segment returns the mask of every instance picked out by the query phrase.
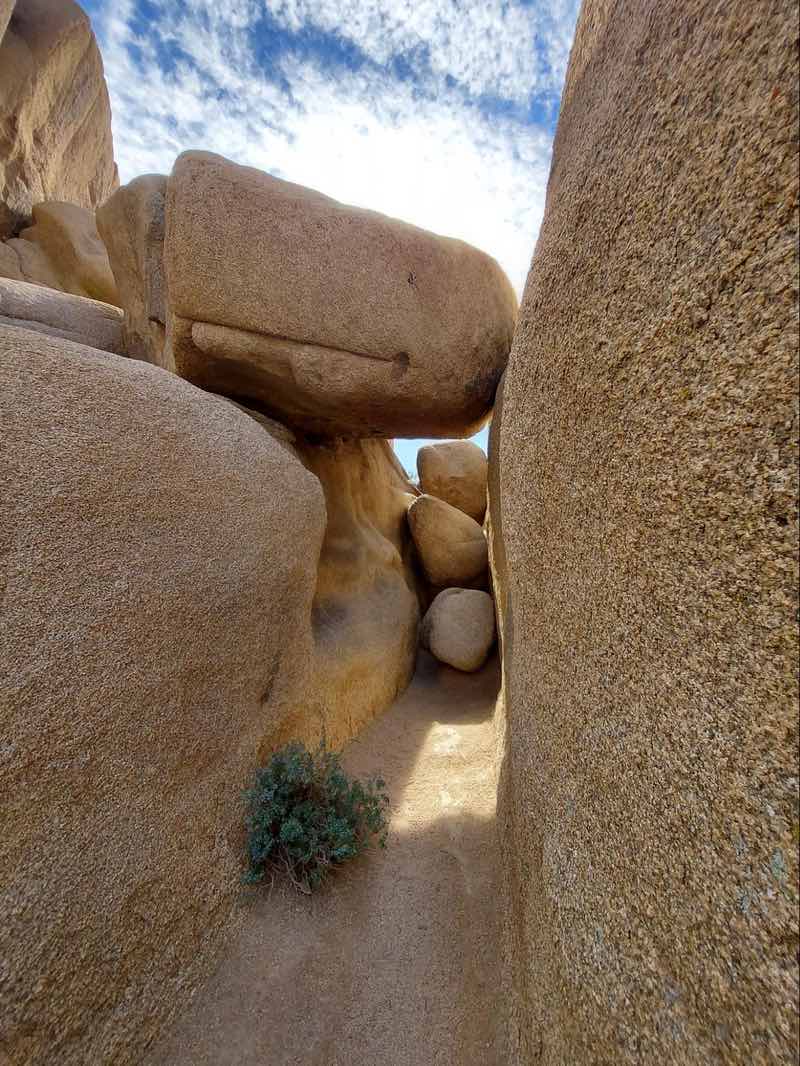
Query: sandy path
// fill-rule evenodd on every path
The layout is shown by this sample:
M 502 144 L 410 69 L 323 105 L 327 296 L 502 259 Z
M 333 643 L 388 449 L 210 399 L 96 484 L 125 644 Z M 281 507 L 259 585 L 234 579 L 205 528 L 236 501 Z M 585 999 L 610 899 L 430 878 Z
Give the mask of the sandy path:
M 406 694 L 346 750 L 345 763 L 356 774 L 383 773 L 393 805 L 388 849 L 376 850 L 339 875 L 331 887 L 310 899 L 277 884 L 270 895 L 248 897 L 245 920 L 214 974 L 149 1061 L 156 1066 L 503 1066 L 504 1056 L 499 1021 L 498 943 L 495 914 L 497 861 L 494 820 L 495 794 L 492 715 L 499 678 L 496 662 L 472 677 L 440 666 L 423 653 L 415 679 Z

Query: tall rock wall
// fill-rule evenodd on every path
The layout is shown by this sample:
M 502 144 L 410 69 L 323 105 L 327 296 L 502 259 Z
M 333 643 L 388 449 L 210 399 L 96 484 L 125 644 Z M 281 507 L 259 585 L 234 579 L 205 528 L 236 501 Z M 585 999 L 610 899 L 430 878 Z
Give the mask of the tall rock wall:
M 19 0 L 12 5 L 0 0 L 0 238 L 12 236 L 29 220 L 33 204 L 45 200 L 59 200 L 94 209 L 117 187 L 118 178 L 113 156 L 110 107 L 101 58 L 88 17 L 73 0 Z
M 505 614 L 504 655 L 506 726 L 501 813 L 510 900 L 506 911 L 512 1012 L 520 1062 L 554 1066 L 795 1062 L 797 1053 L 797 273 L 797 9 L 793 0 L 661 0 L 585 0 L 571 59 L 555 144 L 545 217 L 523 301 L 491 448 L 491 522 Z

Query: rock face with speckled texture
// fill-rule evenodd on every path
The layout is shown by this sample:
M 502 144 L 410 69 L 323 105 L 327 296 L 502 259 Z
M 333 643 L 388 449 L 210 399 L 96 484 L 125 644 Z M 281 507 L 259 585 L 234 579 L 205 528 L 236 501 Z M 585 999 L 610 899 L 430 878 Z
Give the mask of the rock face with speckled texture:
M 495 641 L 495 612 L 491 595 L 481 590 L 454 588 L 448 588 L 439 593 L 434 599 L 423 620 L 420 632 L 420 643 L 438 660 L 464 672 L 470 672 L 480 669 L 484 664 Z
M 506 917 L 510 1002 L 518 1062 L 540 1066 L 790 1064 L 797 1059 L 797 396 L 797 8 L 793 0 L 664 1 L 658 4 L 585 0 L 562 101 L 544 218 L 492 435 L 489 477 L 495 577 L 502 587 L 506 744 L 501 783 L 501 819 L 509 900 Z
M 73 0 L 17 0 L 16 4 L 0 3 L 0 238 L 12 236 L 29 220 L 33 203 L 61 199 L 93 210 L 119 183 L 113 156 L 110 107 L 101 58 L 88 17 Z
M 487 420 L 498 379 L 506 363 L 516 319 L 516 299 L 508 279 L 493 258 L 463 242 L 439 236 L 381 214 L 345 205 L 317 192 L 206 152 L 187 152 L 178 157 L 168 180 L 165 205 L 164 270 L 167 291 L 165 347 L 158 361 L 199 386 L 243 400 L 299 430 L 326 437 L 470 436 Z
M 66 202 L 47 202 L 32 205 L 33 225 L 21 231 L 18 238 L 13 238 L 0 245 L 0 277 L 6 277 L 54 288 L 64 292 L 116 305 L 120 303 L 107 252 L 96 228 L 94 212 Z
M 438 498 L 461 510 L 479 523 L 483 521 L 486 509 L 487 487 L 487 459 L 484 450 L 472 441 L 454 440 L 426 445 L 419 449 L 417 456 L 417 466 L 421 492 Z
M 140 1062 L 151 1039 L 205 973 L 231 923 L 240 889 L 242 829 L 241 793 L 265 736 L 291 711 L 314 651 L 310 622 L 326 509 L 320 484 L 291 453 L 236 407 L 152 366 L 19 328 L 0 325 L 0 587 L 3 591 L 0 690 L 3 724 L 0 920 L 0 1035 L 3 1062 L 36 1066 Z

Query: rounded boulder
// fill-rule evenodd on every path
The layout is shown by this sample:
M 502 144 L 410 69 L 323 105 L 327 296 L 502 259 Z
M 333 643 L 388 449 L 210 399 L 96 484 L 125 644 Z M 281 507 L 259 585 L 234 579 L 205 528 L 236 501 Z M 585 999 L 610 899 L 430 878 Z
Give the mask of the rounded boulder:
M 439 442 L 420 448 L 417 457 L 417 468 L 422 492 L 437 497 L 462 511 L 478 522 L 482 522 L 486 511 L 488 462 L 485 452 L 472 441 L 456 440 Z
M 470 672 L 480 669 L 485 662 L 494 643 L 496 634 L 494 606 L 491 596 L 481 590 L 450 588 L 439 593 L 434 600 L 424 618 L 421 627 L 421 643 L 436 659 L 461 671 Z
M 427 580 L 434 586 L 451 586 L 471 583 L 488 569 L 488 547 L 482 528 L 476 521 L 457 508 L 431 495 L 423 494 L 413 500 L 407 513 L 410 529 Z

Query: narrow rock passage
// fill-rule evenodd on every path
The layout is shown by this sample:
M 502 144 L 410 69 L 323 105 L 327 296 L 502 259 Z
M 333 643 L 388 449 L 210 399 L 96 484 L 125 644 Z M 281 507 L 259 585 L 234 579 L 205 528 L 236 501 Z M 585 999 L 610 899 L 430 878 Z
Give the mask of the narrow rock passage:
M 500 678 L 496 658 L 477 675 L 460 674 L 421 653 L 414 681 L 404 695 L 345 750 L 347 769 L 360 775 L 380 773 L 387 782 L 392 804 L 389 843 L 341 872 L 329 888 L 309 899 L 282 884 L 247 899 L 245 920 L 216 971 L 150 1059 L 151 1066 L 302 1066 L 501 1066 L 505 1060 L 501 1026 L 497 918 L 498 863 L 494 821 L 495 799 L 493 711 Z

